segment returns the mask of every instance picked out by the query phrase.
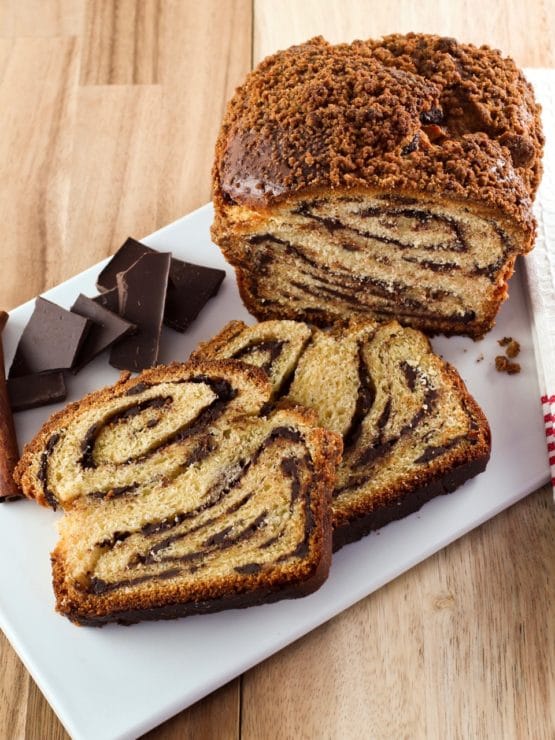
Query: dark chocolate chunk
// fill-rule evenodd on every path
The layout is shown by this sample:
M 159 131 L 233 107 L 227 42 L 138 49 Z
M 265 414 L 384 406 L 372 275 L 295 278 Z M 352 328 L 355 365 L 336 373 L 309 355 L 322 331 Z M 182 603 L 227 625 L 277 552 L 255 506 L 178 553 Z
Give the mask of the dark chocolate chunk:
M 10 378 L 50 371 L 69 369 L 73 366 L 91 324 L 89 320 L 71 312 L 39 296 L 36 301 L 34 311 L 21 336 L 9 374 Z
M 94 302 L 106 309 L 114 313 L 119 314 L 119 308 L 118 291 L 116 286 L 115 288 L 99 294 L 92 299 Z
M 408 144 L 402 148 L 401 153 L 404 156 L 406 156 L 417 150 L 419 145 L 419 138 L 420 138 L 418 133 L 416 133 Z
M 196 317 L 210 298 L 216 295 L 225 276 L 225 271 L 183 261 L 172 257 L 170 264 L 168 287 L 165 307 L 164 324 L 183 333 Z M 97 280 L 97 288 L 104 292 L 94 300 L 110 310 L 121 313 L 121 307 L 117 301 L 117 275 L 127 270 L 146 254 L 158 254 L 157 251 L 129 237 L 112 259 L 100 273 Z
M 79 353 L 73 372 L 77 372 L 101 352 L 119 339 L 136 331 L 136 326 L 81 293 L 71 308 L 72 312 L 89 319 L 93 322 Z
M 167 253 L 154 253 L 145 254 L 126 271 L 117 275 L 120 314 L 123 318 L 137 326 L 136 334 L 125 337 L 112 347 L 109 364 L 119 369 L 126 369 L 132 371 L 140 371 L 156 364 L 158 358 L 160 335 L 166 295 L 171 255 Z
M 67 394 L 63 371 L 45 373 L 8 378 L 7 385 L 11 409 L 15 412 L 51 404 L 65 399 Z
M 117 288 L 117 275 L 127 270 L 146 254 L 156 254 L 159 252 L 153 249 L 130 237 L 129 237 L 99 274 L 96 285 L 98 289 L 102 292 L 110 291 Z M 169 278 L 172 284 L 178 284 L 182 266 L 186 264 L 180 260 L 173 258 L 171 260 Z
M 437 107 L 429 110 L 421 112 L 419 117 L 422 124 L 426 125 L 433 124 L 442 124 L 444 121 L 444 115 L 442 109 Z
M 96 285 L 101 292 L 117 290 L 117 277 L 118 273 L 125 272 L 144 255 L 153 251 L 148 247 L 129 237 L 99 274 Z
M 197 316 L 209 299 L 216 295 L 225 276 L 225 271 L 185 262 L 180 262 L 179 268 L 174 270 L 174 280 L 169 284 L 166 300 L 164 324 L 183 333 Z

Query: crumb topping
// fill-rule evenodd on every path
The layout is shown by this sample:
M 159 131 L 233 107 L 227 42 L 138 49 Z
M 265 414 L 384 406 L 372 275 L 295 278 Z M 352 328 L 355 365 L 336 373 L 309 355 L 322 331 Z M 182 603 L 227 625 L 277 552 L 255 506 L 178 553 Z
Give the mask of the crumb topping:
M 297 192 L 312 188 L 350 188 L 363 187 L 422 192 L 478 201 L 503 212 L 527 228 L 533 228 L 531 202 L 540 180 L 543 140 L 539 111 L 531 87 L 510 58 L 503 58 L 498 51 L 432 35 L 408 34 L 333 46 L 319 37 L 266 58 L 247 78 L 228 105 L 217 146 L 214 173 L 214 195 L 217 204 L 233 202 L 252 207 L 263 207 Z

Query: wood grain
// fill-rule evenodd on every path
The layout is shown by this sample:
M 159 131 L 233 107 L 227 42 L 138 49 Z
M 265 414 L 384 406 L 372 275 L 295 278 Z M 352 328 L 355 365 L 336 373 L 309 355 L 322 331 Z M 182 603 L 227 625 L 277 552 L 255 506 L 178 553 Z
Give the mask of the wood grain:
M 555 62 L 555 49 L 553 42 L 555 27 L 554 3 L 550 0 L 536 0 L 531 3 L 523 3 L 518 0 L 491 0 L 487 2 L 472 0 L 414 2 L 410 0 L 400 0 L 384 3 L 370 3 L 359 0 L 346 0 L 327 2 L 316 0 L 303 0 L 302 9 L 296 0 L 281 0 L 278 14 L 274 0 L 254 0 L 254 63 L 273 51 L 321 34 L 330 42 L 337 43 L 362 38 L 377 37 L 392 33 L 425 32 L 455 37 L 459 40 L 480 45 L 486 43 L 511 55 L 521 66 L 553 66 Z
M 34 681 L 30 680 L 27 701 L 27 710 L 25 730 L 25 740 L 42 740 L 46 737 L 50 740 L 70 740 L 70 737 L 59 721 L 51 708 L 44 698 Z
M 0 675 L 0 738 L 7 740 L 11 738 L 17 739 L 25 737 L 25 725 L 27 709 L 27 703 L 26 698 L 28 694 L 30 684 L 32 680 L 4 635 L 0 632 L 0 664 L 2 668 Z
M 434 32 L 500 47 L 523 65 L 552 66 L 555 62 L 555 1 L 540 0 L 528 5 L 514 0 L 367 3 L 362 0 L 202 0 L 1 0 L 0 5 L 0 221 L 2 225 L 0 291 L 3 306 L 12 307 L 107 255 L 129 234 L 144 235 L 209 200 L 213 146 L 226 101 L 252 65 L 264 55 L 320 33 L 333 42 L 410 30 Z M 147 735 L 148 740 L 182 738 L 296 738 L 551 738 L 555 736 L 555 628 L 553 508 L 548 488 L 526 499 L 253 670 L 234 681 Z M 0 636 L 0 740 L 59 740 L 68 736 L 4 637 Z
M 215 737 L 219 740 L 236 740 L 239 736 L 240 708 L 240 698 L 238 688 L 239 681 L 233 681 L 194 705 L 184 712 L 169 720 L 155 729 L 143 736 L 141 740 L 211 740 Z
M 10 102 L 2 105 L 2 134 L 0 138 L 0 221 L 2 228 L 1 263 L 11 268 L 8 280 L 5 272 L 2 277 L 2 302 L 8 309 L 32 297 L 57 281 L 56 257 L 63 241 L 68 212 L 73 125 L 74 121 L 78 70 L 78 48 L 74 37 L 61 38 L 0 39 L 0 100 Z
M 215 143 L 225 104 L 236 86 L 243 80 L 251 65 L 251 0 L 204 0 L 200 2 L 183 2 L 179 0 L 164 0 L 161 7 L 160 30 L 164 42 L 160 43 L 159 80 L 169 92 L 165 98 L 160 125 L 165 147 L 159 162 L 158 218 L 161 225 L 170 222 L 210 200 L 211 184 L 211 168 Z
M 158 82 L 158 56 L 160 4 L 159 0 L 118 0 L 118 2 L 100 2 L 96 0 L 88 0 L 86 16 L 83 32 L 83 62 L 81 68 L 81 85 L 138 84 L 152 84 Z
M 243 679 L 242 740 L 294 738 L 534 738 L 541 740 L 552 738 L 555 725 L 555 642 L 553 638 L 553 564 L 555 560 L 554 517 L 551 491 L 547 487 L 418 566 L 308 636 L 249 672 Z
M 159 121 L 162 102 L 161 86 L 130 86 L 102 86 L 80 87 L 77 94 L 78 108 L 74 129 L 74 147 L 71 171 L 71 188 L 66 237 L 58 250 L 59 280 L 75 274 L 116 250 L 129 235 L 139 238 L 157 229 L 157 174 L 161 143 Z
M 63 36 L 77 36 L 81 33 L 83 22 L 84 0 L 3 0 L 0 4 L 0 37 L 40 37 Z

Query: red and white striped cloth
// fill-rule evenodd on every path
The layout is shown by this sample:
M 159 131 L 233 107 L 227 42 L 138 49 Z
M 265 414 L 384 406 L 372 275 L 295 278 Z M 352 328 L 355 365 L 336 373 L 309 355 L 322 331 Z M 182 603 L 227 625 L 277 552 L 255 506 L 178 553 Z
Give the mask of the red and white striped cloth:
M 545 432 L 546 436 L 551 475 L 551 482 L 555 492 L 555 395 L 548 396 L 546 395 L 541 397 L 544 413 Z
M 528 78 L 533 85 L 538 99 L 543 109 L 542 113 L 546 143 L 544 159 L 544 174 L 535 205 L 535 213 L 538 223 L 538 233 L 535 248 L 523 259 L 531 313 L 532 332 L 541 398 L 552 484 L 555 498 L 555 295 L 555 70 L 533 69 L 526 72 Z
M 545 430 L 551 474 L 551 481 L 555 493 L 555 395 L 548 396 L 546 395 L 541 397 L 544 413 Z

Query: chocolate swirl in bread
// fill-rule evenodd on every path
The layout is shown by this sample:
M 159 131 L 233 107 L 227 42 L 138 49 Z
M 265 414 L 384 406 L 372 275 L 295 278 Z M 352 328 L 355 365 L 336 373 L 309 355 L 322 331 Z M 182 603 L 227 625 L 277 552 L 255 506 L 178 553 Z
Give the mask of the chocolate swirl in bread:
M 449 492 L 485 468 L 490 454 L 490 434 L 487 421 L 454 369 L 433 353 L 428 340 L 420 332 L 402 327 L 396 322 L 381 325 L 361 322 L 325 331 L 289 321 L 269 321 L 249 327 L 240 322 L 232 322 L 212 341 L 200 346 L 195 354 L 197 358 L 223 358 L 243 354 L 244 359 L 265 367 L 273 382 L 275 404 L 285 400 L 315 409 L 322 425 L 343 436 L 344 452 L 333 497 L 334 547 L 338 548 L 370 531 L 416 510 L 426 501 L 436 495 Z M 278 346 L 287 354 L 301 327 L 308 333 L 300 352 L 295 352 L 294 368 L 286 375 L 262 353 L 256 354 L 257 345 Z
M 485 47 L 478 48 L 435 36 L 410 34 L 334 47 L 319 38 L 268 57 L 248 78 L 229 103 L 218 142 L 213 173 L 215 216 L 212 235 L 236 270 L 242 297 L 249 310 L 260 319 L 282 318 L 301 319 L 324 325 L 356 315 L 381 319 L 393 318 L 426 331 L 481 336 L 492 326 L 518 255 L 532 249 L 535 227 L 531 204 L 541 176 L 542 133 L 539 112 L 531 88 L 512 61 Z
M 25 493 L 43 503 L 66 510 L 60 525 L 60 540 L 52 556 L 57 609 L 78 623 L 87 624 L 177 616 L 299 595 L 315 590 L 326 577 L 331 555 L 331 529 L 329 521 L 329 499 L 341 448 L 340 437 L 316 426 L 312 413 L 295 407 L 262 413 L 270 398 L 271 387 L 260 370 L 233 362 L 204 362 L 158 368 L 91 395 L 53 417 L 25 451 L 16 473 Z

